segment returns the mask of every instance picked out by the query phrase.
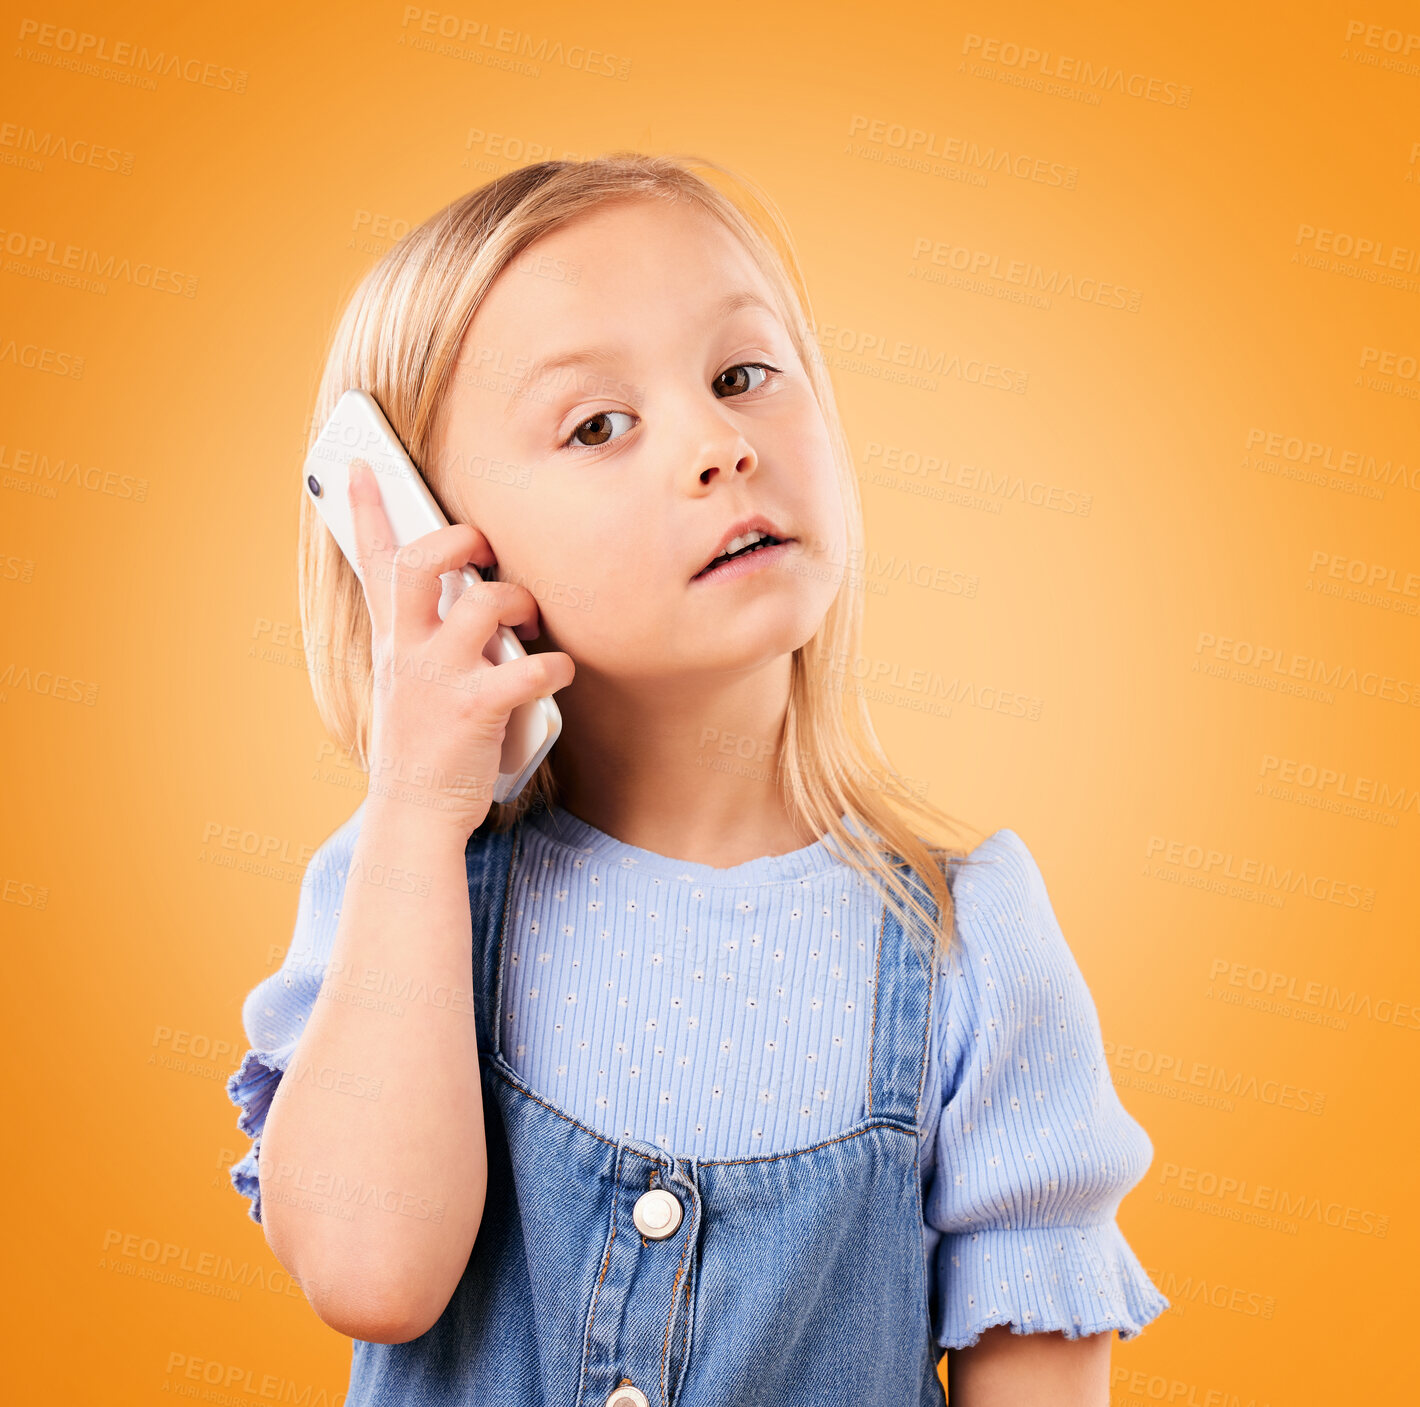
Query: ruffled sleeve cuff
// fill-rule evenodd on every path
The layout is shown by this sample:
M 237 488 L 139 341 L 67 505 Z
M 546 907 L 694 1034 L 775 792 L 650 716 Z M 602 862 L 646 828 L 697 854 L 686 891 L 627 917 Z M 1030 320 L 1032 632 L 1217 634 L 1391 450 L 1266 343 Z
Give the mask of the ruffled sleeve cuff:
M 228 1078 L 226 1089 L 229 1099 L 240 1111 L 236 1127 L 253 1141 L 244 1157 L 229 1169 L 233 1185 L 240 1194 L 250 1199 L 249 1216 L 254 1222 L 261 1223 L 261 1198 L 258 1170 L 261 1136 L 272 1099 L 295 1048 L 295 1041 L 275 1051 L 249 1050 L 238 1069 Z
M 1009 1323 L 1014 1333 L 1061 1331 L 1068 1340 L 1116 1329 L 1121 1340 L 1130 1340 L 1171 1304 L 1151 1282 L 1114 1220 L 1096 1225 L 1045 1228 L 991 1229 L 943 1236 L 936 1252 L 940 1301 L 934 1332 L 937 1343 L 948 1350 L 974 1345 L 986 1328 Z

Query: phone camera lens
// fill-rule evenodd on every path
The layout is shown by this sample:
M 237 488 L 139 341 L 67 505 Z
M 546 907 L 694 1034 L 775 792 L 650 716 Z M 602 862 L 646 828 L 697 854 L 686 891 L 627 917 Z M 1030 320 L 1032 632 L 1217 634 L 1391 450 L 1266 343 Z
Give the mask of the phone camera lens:
M 321 497 L 323 492 L 321 484 L 317 477 L 313 475 L 308 475 L 307 482 L 308 487 L 311 493 L 315 497 Z

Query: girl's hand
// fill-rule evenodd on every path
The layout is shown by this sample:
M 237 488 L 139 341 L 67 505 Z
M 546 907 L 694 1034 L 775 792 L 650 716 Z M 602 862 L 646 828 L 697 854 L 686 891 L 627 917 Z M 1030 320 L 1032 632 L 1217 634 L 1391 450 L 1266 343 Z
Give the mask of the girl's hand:
M 495 665 L 483 651 L 502 624 L 513 628 L 523 641 L 540 635 L 537 601 L 523 585 L 480 581 L 466 589 L 440 622 L 441 575 L 472 562 L 486 567 L 496 560 L 484 535 L 468 524 L 455 524 L 430 532 L 396 550 L 374 472 L 358 459 L 350 466 L 349 495 L 363 588 L 372 624 L 373 698 L 369 795 L 376 804 L 395 808 L 452 831 L 464 845 L 491 808 L 508 718 L 516 707 L 567 686 L 576 668 L 565 652 L 542 652 Z

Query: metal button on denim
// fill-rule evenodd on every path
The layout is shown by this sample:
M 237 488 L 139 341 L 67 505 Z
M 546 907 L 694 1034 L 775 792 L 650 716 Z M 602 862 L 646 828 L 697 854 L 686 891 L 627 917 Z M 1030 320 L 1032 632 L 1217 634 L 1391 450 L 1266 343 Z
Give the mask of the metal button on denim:
M 624 1384 L 614 1389 L 605 1402 L 604 1407 L 649 1407 L 648 1400 L 644 1393 L 630 1384 Z
M 682 1219 L 682 1208 L 678 1199 L 671 1193 L 662 1189 L 655 1189 L 642 1194 L 633 1207 L 633 1221 L 642 1234 L 652 1239 L 663 1239 L 675 1233 Z

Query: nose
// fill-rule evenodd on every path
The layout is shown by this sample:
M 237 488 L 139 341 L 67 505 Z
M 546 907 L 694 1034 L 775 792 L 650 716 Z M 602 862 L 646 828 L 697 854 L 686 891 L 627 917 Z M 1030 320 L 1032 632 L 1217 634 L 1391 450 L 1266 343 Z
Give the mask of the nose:
M 718 477 L 727 477 L 732 480 L 754 472 L 759 461 L 754 448 L 731 416 L 717 407 L 701 412 L 696 424 L 694 447 L 688 459 L 694 478 L 692 488 L 699 492 L 713 485 Z
M 735 459 L 733 466 L 733 474 L 747 473 L 752 470 L 754 462 L 753 452 L 748 450 L 745 454 Z M 713 481 L 713 477 L 723 472 L 718 465 L 711 465 L 700 470 L 698 476 L 700 484 L 707 486 Z

